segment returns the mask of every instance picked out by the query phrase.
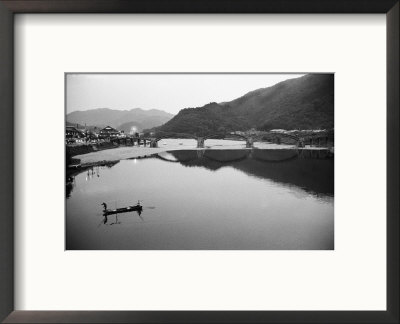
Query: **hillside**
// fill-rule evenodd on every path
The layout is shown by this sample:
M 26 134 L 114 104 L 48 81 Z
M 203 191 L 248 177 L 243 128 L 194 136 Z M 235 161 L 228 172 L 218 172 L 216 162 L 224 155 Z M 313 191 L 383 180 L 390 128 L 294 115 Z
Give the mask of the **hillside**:
M 67 122 L 73 123 L 92 125 L 99 127 L 103 127 L 108 125 L 117 128 L 121 126 L 124 128 L 124 124 L 133 122 L 142 129 L 155 127 L 163 124 L 171 119 L 173 115 L 163 111 L 154 109 L 148 110 L 137 108 L 129 110 L 117 110 L 106 108 L 100 108 L 84 111 L 75 111 L 67 114 L 66 118 Z
M 328 129 L 334 127 L 334 74 L 310 74 L 299 78 L 286 80 L 271 87 L 259 89 L 248 93 L 241 97 L 229 102 L 208 104 L 202 107 L 182 109 L 175 117 L 157 129 L 166 132 L 207 134 L 218 132 L 244 130 L 255 128 L 260 130 L 281 129 Z

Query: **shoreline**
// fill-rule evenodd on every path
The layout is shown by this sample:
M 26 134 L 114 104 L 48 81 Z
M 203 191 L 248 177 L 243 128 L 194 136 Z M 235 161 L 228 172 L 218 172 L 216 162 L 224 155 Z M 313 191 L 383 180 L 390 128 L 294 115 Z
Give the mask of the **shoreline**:
M 124 147 L 112 148 L 73 156 L 73 159 L 80 160 L 79 169 L 100 165 L 114 164 L 121 160 L 136 158 L 169 151 L 186 149 L 195 150 L 203 150 L 208 148 L 188 148 L 180 146 L 158 147 L 160 148 L 141 147 L 128 146 Z M 292 145 L 283 145 L 271 144 L 264 147 L 257 147 L 254 149 L 269 149 L 273 150 L 280 149 L 288 149 L 311 150 L 325 150 L 329 148 L 317 147 L 312 147 L 298 148 Z M 248 150 L 251 148 L 233 148 L 221 146 L 219 147 L 212 148 L 213 150 L 230 149 L 243 149 Z M 73 165 L 67 167 L 70 169 L 74 169 Z M 75 165 L 75 169 L 79 166 Z
M 73 156 L 74 159 L 80 160 L 80 166 L 84 167 L 114 163 L 122 160 L 140 157 L 173 150 L 177 150 L 177 148 L 154 148 L 138 147 L 129 146 L 125 147 L 121 147 L 109 149 Z

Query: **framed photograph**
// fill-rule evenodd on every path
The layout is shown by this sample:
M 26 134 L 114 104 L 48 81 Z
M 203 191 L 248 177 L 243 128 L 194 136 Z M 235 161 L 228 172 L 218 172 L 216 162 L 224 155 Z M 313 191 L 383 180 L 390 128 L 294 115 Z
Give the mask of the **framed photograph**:
M 66 250 L 334 250 L 334 74 L 218 74 L 202 73 L 166 74 L 66 73 Z M 127 106 L 143 107 L 163 106 L 165 110 L 135 108 L 127 110 L 117 108 Z M 176 107 L 197 107 L 180 110 Z M 97 108 L 105 105 L 112 108 Z
M 399 323 L 399 198 L 399 1 L 388 1 L 196 1 L 189 5 L 179 1 L 21 1 L 1 0 L 0 5 L 0 81 L 2 166 L 1 197 L 1 236 L 0 319 L 6 323 L 76 322 L 133 323 L 173 322 L 348 323 Z

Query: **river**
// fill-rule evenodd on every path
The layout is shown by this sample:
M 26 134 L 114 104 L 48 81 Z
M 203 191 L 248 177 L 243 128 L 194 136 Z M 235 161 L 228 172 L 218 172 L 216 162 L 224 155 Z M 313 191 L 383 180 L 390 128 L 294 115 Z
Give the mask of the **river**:
M 334 246 L 334 159 L 328 151 L 299 151 L 292 149 L 268 150 L 261 149 L 197 150 L 182 146 L 182 150 L 176 150 L 143 157 L 123 160 L 109 167 L 94 167 L 76 175 L 67 190 L 66 213 L 66 250 L 117 250 L 121 249 L 142 250 L 291 250 L 332 250 Z M 136 204 L 139 199 L 143 207 L 142 213 L 133 212 L 108 216 L 106 224 L 102 212 L 102 202 L 106 203 L 109 209 L 118 208 Z

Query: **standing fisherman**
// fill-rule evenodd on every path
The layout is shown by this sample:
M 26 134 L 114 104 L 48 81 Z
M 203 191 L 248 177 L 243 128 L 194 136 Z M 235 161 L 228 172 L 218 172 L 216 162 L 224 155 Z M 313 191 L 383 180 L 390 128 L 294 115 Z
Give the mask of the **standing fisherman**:
M 104 224 L 106 224 L 108 219 L 107 218 L 106 209 L 107 211 L 107 205 L 104 201 L 101 205 L 103 205 L 104 210 L 103 211 L 104 220 Z

